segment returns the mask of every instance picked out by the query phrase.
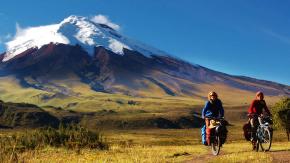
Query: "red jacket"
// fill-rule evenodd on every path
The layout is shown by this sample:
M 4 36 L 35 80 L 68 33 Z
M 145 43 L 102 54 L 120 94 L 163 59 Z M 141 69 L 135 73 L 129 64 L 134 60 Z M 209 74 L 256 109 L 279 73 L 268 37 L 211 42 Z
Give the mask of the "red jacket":
M 251 114 L 257 114 L 259 115 L 263 113 L 263 109 L 265 109 L 266 113 L 267 112 L 270 116 L 271 114 L 267 106 L 265 101 L 263 100 L 253 100 L 251 105 L 248 110 L 248 113 Z

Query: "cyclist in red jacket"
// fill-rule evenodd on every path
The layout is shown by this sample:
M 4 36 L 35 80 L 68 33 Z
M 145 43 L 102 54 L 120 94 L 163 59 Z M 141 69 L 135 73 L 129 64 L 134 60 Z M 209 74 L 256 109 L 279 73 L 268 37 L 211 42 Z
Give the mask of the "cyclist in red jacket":
M 254 144 L 256 140 L 255 136 L 258 125 L 261 124 L 262 118 L 261 120 L 261 116 L 263 116 L 263 109 L 270 117 L 271 115 L 271 114 L 268 108 L 264 99 L 264 95 L 263 92 L 260 91 L 256 93 L 256 97 L 252 102 L 248 110 L 248 115 L 250 122 L 252 130 L 251 135 L 251 139 Z

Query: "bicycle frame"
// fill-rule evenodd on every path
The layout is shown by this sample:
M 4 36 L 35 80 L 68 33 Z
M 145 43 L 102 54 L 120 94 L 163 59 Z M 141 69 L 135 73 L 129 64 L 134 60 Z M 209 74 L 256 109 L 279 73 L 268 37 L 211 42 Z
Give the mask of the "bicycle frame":
M 273 133 L 272 128 L 269 122 L 268 123 L 265 119 L 269 117 L 261 117 L 262 119 L 262 123 L 260 124 L 259 125 L 257 129 L 256 135 L 257 139 L 257 147 L 256 151 L 260 150 L 259 149 L 259 145 L 260 145 L 263 151 L 268 151 L 270 149 L 272 141 L 272 137 Z M 264 143 L 269 143 L 269 145 L 267 149 L 263 147 L 265 145 L 261 145 Z M 265 137 L 268 136 L 267 138 Z
M 222 136 L 222 130 L 223 132 L 222 128 L 226 126 L 223 126 L 223 123 L 224 119 L 218 118 L 210 118 L 211 120 L 215 120 L 217 125 L 213 128 L 211 130 L 213 131 L 210 136 L 210 143 L 212 150 L 213 155 L 218 155 L 223 142 L 222 143 L 222 139 L 226 140 Z

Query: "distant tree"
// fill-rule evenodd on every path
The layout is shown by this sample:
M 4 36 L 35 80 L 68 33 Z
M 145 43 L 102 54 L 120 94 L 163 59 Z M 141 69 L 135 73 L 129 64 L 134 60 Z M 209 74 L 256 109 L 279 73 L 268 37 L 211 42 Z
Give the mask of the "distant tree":
M 272 110 L 274 123 L 274 127 L 278 129 L 285 129 L 287 134 L 288 139 L 289 141 L 290 124 L 290 99 L 289 97 L 285 97 L 283 98 L 273 106 Z

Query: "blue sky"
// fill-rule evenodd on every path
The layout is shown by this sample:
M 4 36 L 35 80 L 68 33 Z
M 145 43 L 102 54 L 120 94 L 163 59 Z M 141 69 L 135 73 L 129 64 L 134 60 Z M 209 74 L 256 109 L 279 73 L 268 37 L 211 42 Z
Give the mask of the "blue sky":
M 14 37 L 16 29 L 16 22 L 23 28 L 31 26 L 37 26 L 58 23 L 70 15 L 78 15 L 91 17 L 98 14 L 102 14 L 107 16 L 115 23 L 120 25 L 122 34 L 158 48 L 185 60 L 216 70 L 235 75 L 243 75 L 282 83 L 290 85 L 290 9 L 289 11 L 290 1 L 279 1 L 270 0 L 266 1 L 258 0 L 221 0 L 217 1 L 213 0 L 148 0 L 144 1 L 130 0 L 55 0 L 43 1 L 33 0 L 19 1 L 11 0 L 7 2 L 1 2 L 0 11 L 0 53 L 5 51 L 5 43 Z

